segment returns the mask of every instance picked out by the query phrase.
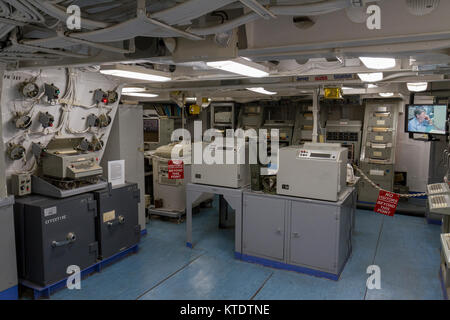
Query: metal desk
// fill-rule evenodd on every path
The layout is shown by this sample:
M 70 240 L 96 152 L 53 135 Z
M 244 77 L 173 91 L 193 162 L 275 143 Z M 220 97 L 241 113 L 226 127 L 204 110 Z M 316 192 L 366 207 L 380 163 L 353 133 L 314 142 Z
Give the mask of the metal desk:
M 243 190 L 246 188 L 237 189 L 222 187 L 189 183 L 186 186 L 186 218 L 187 246 L 193 248 L 192 233 L 192 204 L 201 196 L 206 193 L 222 195 L 226 201 L 227 201 L 231 208 L 235 210 L 235 251 L 240 253 L 242 251 L 241 246 L 242 233 L 241 229 L 242 225 L 241 221 L 242 219 L 242 208 Z

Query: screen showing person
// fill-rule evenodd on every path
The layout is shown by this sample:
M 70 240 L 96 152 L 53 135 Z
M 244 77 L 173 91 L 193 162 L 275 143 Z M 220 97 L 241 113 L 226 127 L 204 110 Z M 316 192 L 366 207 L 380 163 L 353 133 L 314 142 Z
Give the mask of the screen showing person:
M 417 133 L 445 134 L 446 134 L 447 106 L 445 105 L 408 105 L 408 127 L 407 131 Z

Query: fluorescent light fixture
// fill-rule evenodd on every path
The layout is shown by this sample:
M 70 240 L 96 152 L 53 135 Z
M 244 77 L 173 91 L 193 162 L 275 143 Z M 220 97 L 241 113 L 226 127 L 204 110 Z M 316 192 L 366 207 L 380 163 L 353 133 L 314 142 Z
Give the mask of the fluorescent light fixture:
M 381 81 L 383 78 L 383 73 L 379 72 L 380 73 L 358 73 L 359 78 L 364 82 L 372 82 Z
M 407 87 L 409 91 L 414 92 L 421 92 L 426 91 L 428 87 L 428 83 L 426 82 L 418 82 L 414 83 L 407 83 Z
M 196 103 L 198 101 L 196 100 L 200 100 L 196 97 L 186 97 L 185 100 L 185 102 L 192 102 Z M 211 98 L 207 98 L 208 102 L 211 102 Z
M 122 94 L 126 96 L 141 97 L 146 98 L 150 98 L 159 97 L 157 96 L 159 95 L 150 93 L 136 92 L 133 92 L 129 93 L 124 93 Z
M 363 57 L 359 57 L 359 58 L 367 68 L 371 69 L 375 69 L 379 70 L 388 69 L 394 68 L 396 66 L 396 62 L 395 59 L 391 58 L 383 58 Z
M 145 88 L 139 87 L 128 87 L 126 88 L 122 88 L 122 94 L 131 93 L 145 92 L 146 90 Z
M 343 90 L 352 90 L 356 88 L 348 87 L 343 86 L 342 89 Z
M 368 84 L 367 87 L 369 89 L 378 88 L 378 86 L 374 84 Z
M 390 92 L 385 92 L 387 93 L 380 93 L 378 94 L 382 97 L 390 97 L 394 96 L 394 93 Z
M 161 82 L 171 81 L 170 75 L 166 73 L 137 66 L 123 65 L 118 64 L 113 66 L 101 66 L 100 73 L 113 76 L 126 78 L 133 79 L 150 81 Z
M 268 95 L 272 95 L 277 94 L 277 92 L 273 92 L 265 90 L 263 87 L 256 87 L 254 88 L 246 88 L 247 90 L 262 94 Z
M 239 58 L 231 60 L 219 61 L 207 62 L 207 66 L 218 69 L 233 73 L 239 74 L 245 76 L 258 78 L 265 77 L 269 76 L 269 72 L 268 68 L 264 67 L 264 66 L 242 58 Z

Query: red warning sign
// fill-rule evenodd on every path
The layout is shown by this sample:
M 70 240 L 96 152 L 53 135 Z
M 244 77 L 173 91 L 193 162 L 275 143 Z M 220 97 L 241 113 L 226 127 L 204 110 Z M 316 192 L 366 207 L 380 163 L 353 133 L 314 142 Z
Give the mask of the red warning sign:
M 179 160 L 169 160 L 168 165 L 168 179 L 184 179 L 184 166 L 183 161 Z
M 375 212 L 383 214 L 389 216 L 394 216 L 398 203 L 399 199 L 399 195 L 387 191 L 381 190 L 380 190 L 379 194 L 374 210 Z

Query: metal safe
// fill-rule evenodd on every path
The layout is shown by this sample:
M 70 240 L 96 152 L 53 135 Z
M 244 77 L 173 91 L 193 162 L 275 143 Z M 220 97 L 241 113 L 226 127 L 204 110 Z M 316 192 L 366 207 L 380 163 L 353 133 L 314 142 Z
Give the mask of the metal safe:
M 14 207 L 18 268 L 19 279 L 26 280 L 38 285 L 45 286 L 55 283 L 67 277 L 67 268 L 73 264 L 83 270 L 97 262 L 98 250 L 98 245 L 95 238 L 95 231 L 96 203 L 92 194 L 83 194 L 63 199 L 56 199 L 34 195 L 17 199 Z
M 97 202 L 98 215 L 96 221 L 97 238 L 99 245 L 99 259 L 106 259 L 137 244 L 140 240 L 140 229 L 138 213 L 138 205 L 140 201 L 140 191 L 137 184 L 126 184 L 109 189 L 106 189 L 94 192 L 94 197 Z

